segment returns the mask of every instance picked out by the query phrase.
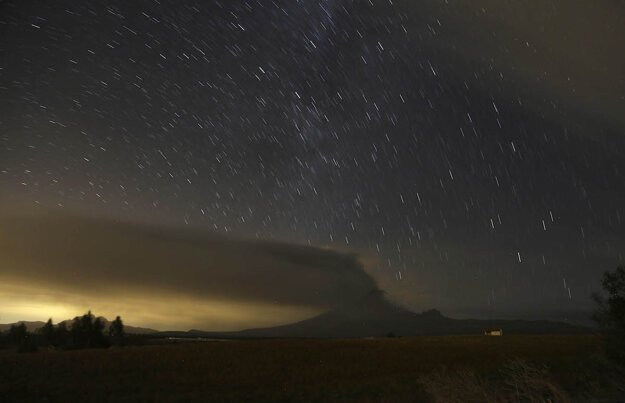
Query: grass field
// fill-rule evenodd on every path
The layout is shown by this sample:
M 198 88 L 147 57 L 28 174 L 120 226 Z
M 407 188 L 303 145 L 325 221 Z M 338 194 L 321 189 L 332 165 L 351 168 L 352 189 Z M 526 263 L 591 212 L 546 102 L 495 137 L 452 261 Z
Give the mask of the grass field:
M 617 400 L 620 373 L 601 358 L 601 345 L 598 336 L 507 336 L 501 337 L 467 336 L 367 339 L 286 339 L 209 341 L 193 343 L 170 343 L 133 347 L 72 351 L 45 351 L 23 354 L 0 351 L 0 401 L 251 401 L 451 401 L 481 401 L 524 400 L 523 393 L 532 388 L 525 400 L 550 398 L 557 401 L 587 401 L 592 398 Z

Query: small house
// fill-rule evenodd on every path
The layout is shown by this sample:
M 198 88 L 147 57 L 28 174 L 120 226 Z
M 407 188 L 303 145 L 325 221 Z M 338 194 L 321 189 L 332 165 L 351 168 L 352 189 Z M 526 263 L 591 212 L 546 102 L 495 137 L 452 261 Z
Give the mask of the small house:
M 500 328 L 489 328 L 485 329 L 485 335 L 488 336 L 502 336 L 503 334 L 503 330 Z

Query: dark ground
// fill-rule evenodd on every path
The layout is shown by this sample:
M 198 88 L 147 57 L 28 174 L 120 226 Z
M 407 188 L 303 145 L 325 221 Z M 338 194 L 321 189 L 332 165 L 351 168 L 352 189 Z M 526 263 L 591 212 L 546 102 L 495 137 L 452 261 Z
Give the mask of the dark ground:
M 512 387 L 505 371 L 512 362 L 520 362 L 532 370 L 516 372 L 512 383 L 524 382 L 528 390 L 538 383 L 543 397 L 561 394 L 563 401 L 586 401 L 592 398 L 615 400 L 619 393 L 615 370 L 601 358 L 600 339 L 596 336 L 581 335 L 577 336 L 507 336 L 501 337 L 467 336 L 366 339 L 286 339 L 205 341 L 192 343 L 161 340 L 159 345 L 74 351 L 44 351 L 22 354 L 6 351 L 0 352 L 0 401 L 301 401 L 414 401 L 453 400 L 459 393 L 463 400 L 471 400 L 469 393 L 477 394 L 475 400 L 482 400 L 480 393 L 493 393 L 498 400 Z

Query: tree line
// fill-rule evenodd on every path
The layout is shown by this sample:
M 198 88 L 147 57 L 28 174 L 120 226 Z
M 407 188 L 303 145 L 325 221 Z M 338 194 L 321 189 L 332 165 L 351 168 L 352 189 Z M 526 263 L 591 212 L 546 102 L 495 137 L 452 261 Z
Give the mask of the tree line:
M 30 333 L 24 323 L 14 324 L 7 331 L 0 333 L 0 347 L 11 348 L 16 348 L 21 352 L 35 351 L 42 347 L 51 347 L 65 349 L 96 348 L 104 348 L 114 345 L 124 345 L 127 338 L 121 318 L 117 316 L 115 320 L 111 322 L 109 328 L 105 332 L 105 324 L 101 317 L 96 317 L 90 312 L 74 318 L 69 328 L 65 322 L 54 325 L 51 318 L 40 328 Z

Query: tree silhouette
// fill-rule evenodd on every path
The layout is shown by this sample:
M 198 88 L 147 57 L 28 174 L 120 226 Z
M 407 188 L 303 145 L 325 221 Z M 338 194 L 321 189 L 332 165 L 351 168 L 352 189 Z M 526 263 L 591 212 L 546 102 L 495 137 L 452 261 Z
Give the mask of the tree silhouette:
M 46 345 L 50 345 L 54 344 L 55 332 L 54 326 L 52 322 L 52 319 L 50 318 L 39 331 L 43 339 L 44 344 Z
M 9 331 L 9 339 L 13 344 L 18 346 L 18 352 L 27 352 L 36 351 L 37 347 L 31 338 L 24 323 L 23 322 L 18 325 L 12 325 Z
M 12 325 L 6 332 L 0 332 L 0 348 L 17 347 L 19 352 L 36 351 L 38 346 L 52 346 L 65 349 L 94 348 L 108 347 L 112 343 L 119 345 L 130 343 L 140 343 L 142 338 L 127 338 L 121 316 L 116 316 L 105 333 L 106 323 L 104 318 L 94 316 L 90 310 L 85 315 L 75 317 L 71 322 L 62 322 L 55 326 L 51 318 L 40 328 L 33 333 L 29 333 L 24 322 Z M 67 323 L 70 323 L 69 330 Z
M 99 317 L 94 320 L 93 324 L 92 333 L 92 337 L 91 342 L 94 347 L 105 347 L 109 345 L 108 341 L 104 334 L 105 323 L 103 322 L 102 318 Z
M 124 330 L 124 326 L 120 316 L 117 316 L 115 320 L 111 322 L 109 329 L 109 335 L 112 339 L 113 343 L 118 345 L 122 343 L 121 342 L 125 334 Z
M 72 343 L 75 346 L 86 346 L 87 344 L 88 334 L 91 327 L 91 311 L 81 317 L 75 317 L 70 328 Z
M 68 346 L 71 342 L 71 335 L 69 331 L 65 322 L 60 322 L 57 326 L 54 333 L 54 340 L 53 344 L 58 347 L 64 347 Z
M 81 317 L 74 318 L 71 328 L 71 334 L 74 347 L 85 347 L 89 348 L 94 347 L 104 347 L 108 344 L 103 333 L 104 327 L 103 321 L 99 318 L 95 318 L 93 314 L 90 311 Z
M 23 322 L 17 325 L 11 325 L 9 332 L 9 338 L 11 342 L 18 345 L 22 345 L 27 341 L 28 337 L 28 333 L 25 325 Z
M 618 266 L 615 272 L 607 272 L 603 274 L 602 285 L 604 290 L 607 294 L 607 297 L 598 293 L 593 294 L 593 298 L 599 306 L 592 317 L 598 324 L 605 338 L 606 352 L 608 357 L 625 364 L 625 266 Z

